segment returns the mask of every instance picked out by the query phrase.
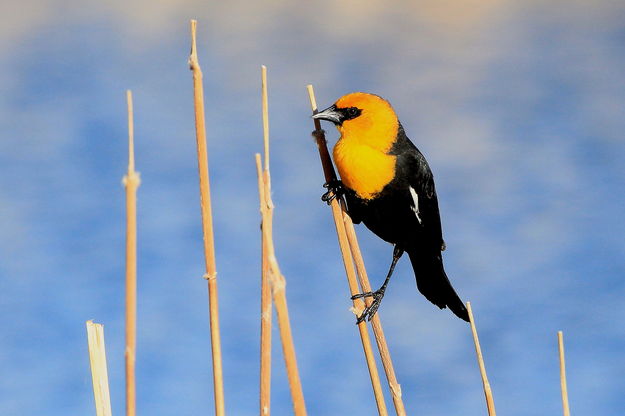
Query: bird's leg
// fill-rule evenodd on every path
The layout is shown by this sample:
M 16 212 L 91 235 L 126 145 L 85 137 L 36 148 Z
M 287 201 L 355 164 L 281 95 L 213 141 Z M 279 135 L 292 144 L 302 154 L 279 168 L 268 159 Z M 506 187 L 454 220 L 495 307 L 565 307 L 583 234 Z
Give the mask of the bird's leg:
M 385 291 L 396 264 L 399 259 L 403 254 L 403 250 L 396 245 L 393 252 L 393 259 L 386 278 L 382 286 L 377 291 L 371 292 L 366 292 L 354 295 L 351 298 L 352 300 L 360 298 L 369 297 L 374 297 L 377 292 L 383 292 Z
M 329 190 L 321 196 L 321 200 L 325 202 L 330 205 L 333 199 L 340 196 L 344 194 L 344 190 L 343 185 L 341 181 L 337 179 L 332 179 L 323 185 L 324 189 L 325 188 Z
M 404 250 L 397 245 L 395 245 L 393 253 L 393 259 L 385 280 L 381 287 L 377 290 L 373 292 L 366 292 L 354 295 L 350 298 L 353 300 L 366 297 L 374 297 L 373 301 L 369 306 L 365 308 L 361 315 L 357 319 L 357 324 L 367 319 L 370 321 L 377 311 L 381 303 L 381 301 L 384 296 L 386 288 L 392 275 L 397 262 L 403 254 Z

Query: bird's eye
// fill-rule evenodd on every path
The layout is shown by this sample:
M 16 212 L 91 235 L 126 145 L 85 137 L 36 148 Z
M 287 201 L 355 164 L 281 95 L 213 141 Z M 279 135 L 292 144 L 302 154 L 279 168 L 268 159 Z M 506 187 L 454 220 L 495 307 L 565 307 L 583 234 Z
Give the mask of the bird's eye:
M 352 119 L 355 118 L 360 115 L 360 111 L 358 108 L 354 107 L 351 107 L 346 109 L 346 112 L 348 119 Z

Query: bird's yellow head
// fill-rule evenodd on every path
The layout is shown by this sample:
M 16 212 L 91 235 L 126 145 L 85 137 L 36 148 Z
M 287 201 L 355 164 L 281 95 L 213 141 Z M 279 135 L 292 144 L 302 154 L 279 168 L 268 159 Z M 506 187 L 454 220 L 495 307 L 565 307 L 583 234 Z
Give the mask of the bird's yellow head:
M 331 121 L 337 128 L 341 134 L 341 140 L 354 140 L 379 150 L 386 152 L 390 149 L 396 137 L 399 126 L 399 121 L 391 105 L 385 100 L 377 95 L 360 92 L 348 94 L 338 99 L 335 104 L 313 116 L 313 118 Z

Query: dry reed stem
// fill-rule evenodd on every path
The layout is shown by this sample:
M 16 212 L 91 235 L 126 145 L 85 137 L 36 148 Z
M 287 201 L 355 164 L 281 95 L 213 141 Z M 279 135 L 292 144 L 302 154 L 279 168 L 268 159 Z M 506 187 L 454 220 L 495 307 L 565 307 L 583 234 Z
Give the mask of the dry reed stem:
M 265 233 L 264 230 L 261 234 L 261 248 L 262 252 L 261 265 L 261 310 L 260 375 L 260 415 L 267 416 L 270 414 L 271 369 L 271 349 L 272 337 L 271 333 L 272 325 L 272 307 L 271 290 L 269 282 L 269 267 L 268 260 L 266 256 L 267 248 Z M 261 204 L 265 203 L 261 201 Z
M 223 416 L 225 412 L 223 385 L 222 354 L 221 349 L 218 310 L 217 277 L 215 256 L 209 180 L 204 112 L 204 97 L 202 81 L 202 72 L 198 60 L 196 42 L 196 20 L 191 20 L 191 31 L 192 45 L 189 63 L 193 76 L 195 119 L 197 146 L 198 166 L 200 181 L 200 194 L 204 248 L 206 272 L 204 278 L 208 281 L 210 326 L 212 354 L 215 412 L 216 416 Z
M 126 336 L 125 360 L 126 382 L 126 416 L 134 416 L 136 412 L 136 389 L 135 372 L 136 350 L 136 299 L 137 285 L 136 281 L 137 267 L 136 253 L 137 237 L 136 214 L 136 193 L 140 183 L 140 175 L 135 171 L 134 148 L 134 131 L 132 93 L 128 89 L 127 94 L 128 118 L 128 158 L 128 168 L 127 175 L 122 179 L 126 190 L 126 211 L 127 215 L 126 234 Z
M 490 416 L 496 416 L 494 401 L 491 388 L 488 380 L 484 362 L 481 349 L 477 332 L 472 312 L 471 303 L 467 301 L 467 308 L 470 320 L 471 329 L 475 346 L 478 363 L 482 379 L 483 385 L 487 406 L 488 414 Z
M 272 233 L 272 224 L 273 206 L 270 196 L 267 191 L 269 187 L 265 181 L 268 176 L 263 174 L 260 154 L 255 154 L 258 179 L 259 195 L 261 202 L 262 228 L 267 249 L 265 253 L 269 270 L 269 278 L 271 283 L 273 298 L 276 310 L 281 338 L 282 347 L 293 404 L 295 416 L 303 416 L 307 414 L 301 385 L 292 335 L 285 292 L 286 281 L 279 268 L 275 255 Z
M 107 369 L 103 325 L 92 322 L 90 319 L 86 324 L 88 340 L 88 345 L 93 387 L 96 411 L 96 416 L 112 416 Z
M 338 239 L 351 295 L 360 294 L 356 278 L 349 237 L 343 217 L 345 212 L 339 204 L 338 200 L 343 198 L 334 198 L 331 202 L 331 207 Z M 358 326 L 371 380 L 379 415 L 388 415 L 376 364 L 366 323 L 362 321 Z M 314 134 L 319 152 L 326 182 L 336 179 L 336 175 L 334 171 L 326 143 L 325 136 L 318 120 L 314 120 L 315 128 Z M 391 388 L 396 410 L 398 415 L 406 415 L 401 398 L 401 391 L 398 384 L 396 389 Z M 313 115 L 317 112 L 317 106 L 312 85 L 307 85 Z M 358 316 L 364 309 L 364 302 L 360 299 L 355 299 L 353 303 L 353 311 Z M 380 343 L 376 333 L 376 339 L 380 348 Z M 380 332 L 382 327 L 378 325 Z M 383 345 L 386 346 L 385 339 Z M 398 396 L 398 402 L 395 401 Z
M 372 317 L 371 322 L 382 363 L 387 379 L 396 411 L 397 415 L 405 415 L 406 413 L 402 397 L 401 387 L 397 380 L 389 350 L 378 312 Z M 351 218 L 347 213 L 344 200 L 341 200 L 343 214 L 343 218 L 351 251 L 358 275 L 361 288 L 363 292 L 370 292 L 371 288 L 355 231 Z M 372 303 L 371 297 L 365 297 L 365 304 L 368 306 Z
M 268 105 L 267 82 L 267 69 L 265 65 L 261 65 L 261 78 L 262 100 L 262 109 L 263 131 L 264 157 L 264 171 L 267 172 L 269 171 L 269 163 L 270 157 L 269 148 L 269 128 Z
M 563 335 L 563 331 L 558 331 L 557 335 L 558 339 L 559 360 L 560 366 L 560 375 L 561 393 L 563 409 L 563 416 L 570 416 L 570 411 L 569 406 L 567 384 L 566 374 L 565 359 L 564 348 Z
M 272 323 L 272 304 L 271 289 L 269 279 L 269 268 L 267 240 L 267 229 L 263 224 L 261 236 L 262 241 L 261 246 L 262 253 L 261 262 L 261 323 L 260 392 L 260 415 L 266 416 L 270 415 L 271 366 L 271 351 L 272 339 L 271 335 Z M 262 110 L 263 124 L 263 137 L 265 160 L 265 170 L 266 174 L 259 178 L 259 190 L 270 187 L 269 176 L 269 129 L 266 66 L 261 67 Z M 261 197 L 260 202 L 260 207 L 261 215 L 265 211 L 266 201 Z

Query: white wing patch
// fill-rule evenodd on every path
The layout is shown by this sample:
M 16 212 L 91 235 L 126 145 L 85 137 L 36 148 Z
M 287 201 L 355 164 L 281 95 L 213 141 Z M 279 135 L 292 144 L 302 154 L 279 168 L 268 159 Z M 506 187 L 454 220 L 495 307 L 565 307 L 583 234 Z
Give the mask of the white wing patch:
M 414 206 L 411 207 L 411 208 L 415 214 L 417 219 L 420 225 L 422 223 L 421 219 L 419 215 L 419 210 L 418 195 L 414 189 L 410 185 L 409 190 L 413 200 Z

